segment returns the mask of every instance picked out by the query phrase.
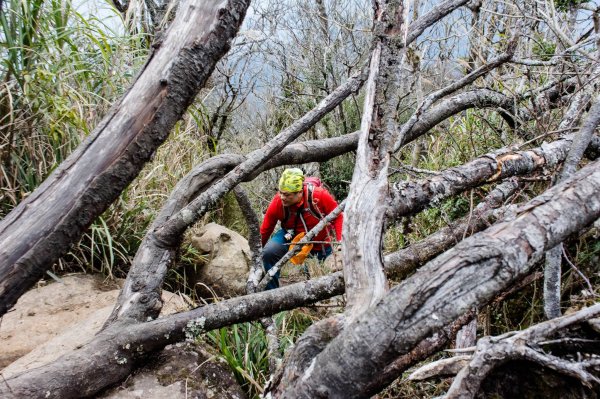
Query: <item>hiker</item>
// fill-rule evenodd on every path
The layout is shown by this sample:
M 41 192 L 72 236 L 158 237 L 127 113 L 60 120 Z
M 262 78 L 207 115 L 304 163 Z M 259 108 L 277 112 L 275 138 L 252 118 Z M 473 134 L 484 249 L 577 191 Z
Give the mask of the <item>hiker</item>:
M 325 188 L 321 187 L 320 180 L 313 177 L 305 178 L 303 171 L 297 168 L 285 169 L 279 181 L 278 190 L 267 209 L 260 230 L 263 248 L 263 263 L 266 273 L 288 252 L 289 243 L 300 233 L 306 233 L 319 223 L 319 221 L 336 208 L 338 204 L 333 197 Z M 334 233 L 337 241 L 341 241 L 342 231 L 343 215 L 341 214 L 332 222 L 333 230 L 329 224 L 314 239 L 314 243 L 310 252 L 310 256 L 316 256 L 319 260 L 323 260 L 333 252 L 331 244 L 320 242 L 330 242 Z M 279 271 L 268 284 L 266 289 L 279 288 Z M 276 226 L 277 221 L 281 221 L 281 229 L 270 237 Z

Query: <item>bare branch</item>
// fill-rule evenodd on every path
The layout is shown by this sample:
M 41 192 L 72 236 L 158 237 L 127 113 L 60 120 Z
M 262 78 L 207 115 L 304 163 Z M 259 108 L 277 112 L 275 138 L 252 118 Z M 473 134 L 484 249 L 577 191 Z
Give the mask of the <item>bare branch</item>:
M 315 358 L 314 363 L 304 374 L 301 382 L 287 389 L 297 397 L 308 398 L 317 395 L 344 395 L 349 398 L 361 397 L 373 376 L 399 356 L 407 353 L 421 340 L 451 322 L 468 309 L 487 302 L 497 293 L 528 273 L 548 248 L 552 247 L 569 235 L 596 220 L 600 215 L 600 199 L 597 195 L 600 185 L 600 160 L 582 169 L 570 179 L 550 189 L 521 208 L 516 220 L 497 224 L 467 239 L 426 265 L 416 274 L 393 289 L 379 302 L 350 325 Z M 577 216 L 565 211 L 569 209 L 582 209 Z M 352 379 L 346 374 L 352 372 Z
M 577 324 L 600 315 L 600 303 L 570 315 L 544 322 L 517 333 L 506 336 L 485 338 L 480 340 L 477 345 L 477 349 L 470 362 L 457 376 L 444 399 L 461 399 L 474 398 L 478 392 L 482 382 L 495 368 L 509 360 L 521 359 L 528 360 L 566 375 L 577 378 L 590 388 L 592 384 L 600 385 L 600 380 L 585 369 L 594 363 L 576 360 L 567 360 L 541 352 L 538 348 L 540 341 L 544 340 L 570 325 Z
M 508 149 L 502 149 L 495 152 L 481 156 L 464 165 L 446 170 L 441 174 L 427 179 L 395 183 L 391 190 L 391 199 L 387 214 L 390 219 L 413 214 L 423 209 L 427 206 L 474 187 L 512 176 L 529 174 L 537 170 L 554 167 L 565 158 L 573 139 L 573 135 L 569 135 L 551 143 L 526 151 L 512 151 Z
M 496 221 L 503 218 L 506 213 L 514 212 L 514 209 L 502 208 L 503 204 L 516 190 L 519 186 L 515 180 L 508 180 L 491 191 L 475 209 L 472 216 L 464 217 L 448 226 L 440 229 L 426 238 L 405 248 L 385 256 L 384 261 L 386 272 L 389 276 L 404 279 L 419 267 L 462 240 L 465 236 L 469 236 L 488 227 Z

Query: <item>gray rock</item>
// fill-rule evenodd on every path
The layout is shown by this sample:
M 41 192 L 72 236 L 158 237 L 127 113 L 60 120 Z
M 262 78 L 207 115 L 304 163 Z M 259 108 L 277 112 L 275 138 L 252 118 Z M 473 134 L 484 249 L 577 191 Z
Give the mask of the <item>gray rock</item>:
M 247 240 L 236 232 L 214 223 L 209 223 L 201 229 L 199 233 L 191 239 L 192 246 L 201 253 L 208 256 L 208 262 L 193 273 L 189 273 L 192 277 L 192 282 L 200 289 L 206 285 L 219 296 L 232 297 L 245 294 L 247 277 L 250 269 L 250 250 Z M 210 296 L 210 293 L 199 291 L 204 296 Z
M 101 399 L 183 399 L 187 398 L 210 399 L 242 399 L 246 397 L 234 377 L 227 364 L 219 360 L 203 347 L 186 343 L 168 346 L 156 356 L 149 359 L 147 364 L 120 386 L 113 388 L 96 398 Z

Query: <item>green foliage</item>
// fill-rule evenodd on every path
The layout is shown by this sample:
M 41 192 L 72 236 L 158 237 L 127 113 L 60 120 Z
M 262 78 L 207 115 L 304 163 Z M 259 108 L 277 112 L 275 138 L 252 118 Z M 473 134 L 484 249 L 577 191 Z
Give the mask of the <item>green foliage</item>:
M 248 392 L 250 397 L 258 397 L 260 387 L 264 385 L 269 375 L 268 352 L 264 330 L 261 326 L 250 323 L 238 324 L 229 327 L 220 329 L 207 333 L 207 337 L 210 343 L 214 345 L 218 350 L 222 358 L 227 362 L 243 389 Z
M 243 389 L 248 393 L 249 397 L 258 398 L 262 388 L 265 384 L 269 376 L 268 348 L 264 328 L 256 323 L 242 323 L 208 332 L 206 336 L 207 341 L 219 351 L 220 355 L 229 365 Z M 285 351 L 305 330 L 314 320 L 300 309 L 288 312 L 283 312 L 273 316 L 279 332 L 281 350 Z
M 144 61 L 147 51 L 139 37 L 117 33 L 94 15 L 83 15 L 74 8 L 70 0 L 11 0 L 3 4 L 0 18 L 0 99 L 0 218 L 6 214 L 41 183 L 76 147 L 93 129 L 115 98 L 123 92 L 137 67 Z M 96 220 L 72 251 L 58 262 L 57 268 L 65 271 L 80 268 L 87 271 L 122 276 L 141 239 L 141 229 L 148 225 L 139 215 L 144 212 L 143 203 L 125 205 L 129 194 L 125 192 L 118 203 Z M 112 24 L 120 22 L 120 15 L 106 4 L 103 14 L 112 14 Z
M 77 266 L 86 272 L 97 273 L 113 278 L 115 277 L 124 277 L 124 270 L 129 263 L 128 248 L 122 243 L 116 240 L 103 217 L 101 215 L 92 225 L 88 231 L 65 257 L 59 261 L 59 267 L 70 270 Z
M 345 199 L 348 195 L 349 190 L 352 179 L 355 163 L 354 159 L 355 157 L 354 153 L 349 153 L 322 163 L 320 168 L 322 180 L 326 186 L 338 201 Z
M 532 50 L 534 55 L 543 61 L 547 61 L 551 59 L 555 55 L 556 49 L 556 43 L 550 42 L 539 38 L 534 44 Z
M 12 0 L 2 5 L 4 10 L 0 14 L 0 78 L 3 83 L 0 87 L 0 155 L 2 167 L 0 171 L 0 216 L 4 215 L 34 189 L 79 143 L 92 129 L 114 98 L 122 92 L 122 88 L 133 74 L 132 66 L 139 65 L 147 50 L 138 47 L 134 37 L 124 38 L 113 32 L 101 21 L 92 15 L 84 16 L 74 9 L 70 0 Z
M 590 1 L 588 0 L 555 0 L 555 5 L 557 10 L 565 12 L 581 4 L 587 3 Z

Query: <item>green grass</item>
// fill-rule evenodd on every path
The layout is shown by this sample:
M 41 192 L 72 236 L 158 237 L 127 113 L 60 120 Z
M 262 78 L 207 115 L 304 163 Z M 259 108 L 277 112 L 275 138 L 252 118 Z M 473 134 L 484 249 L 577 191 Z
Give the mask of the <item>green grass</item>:
M 267 343 L 264 330 L 259 323 L 242 323 L 205 333 L 205 339 L 219 352 L 219 356 L 227 362 L 244 391 L 252 398 L 258 398 L 269 377 L 269 367 Z M 314 316 L 300 309 L 294 311 L 278 313 L 274 318 L 279 333 L 280 347 L 282 353 L 290 347 L 296 340 L 314 321 Z

